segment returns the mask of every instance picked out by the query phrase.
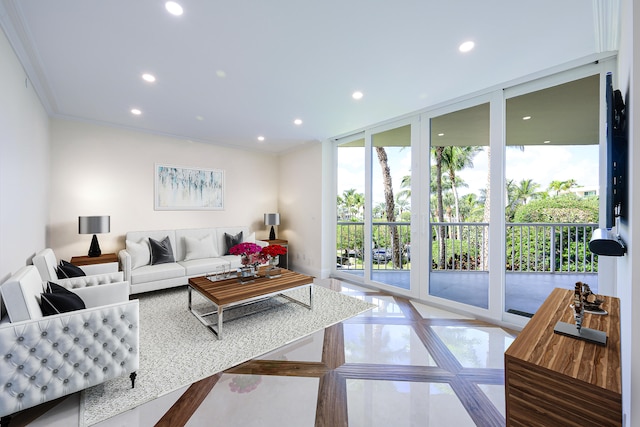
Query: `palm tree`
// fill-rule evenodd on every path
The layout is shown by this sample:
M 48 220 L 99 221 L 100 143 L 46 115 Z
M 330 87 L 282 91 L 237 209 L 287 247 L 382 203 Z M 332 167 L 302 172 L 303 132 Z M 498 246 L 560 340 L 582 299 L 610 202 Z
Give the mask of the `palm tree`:
M 406 175 L 402 178 L 401 182 L 401 186 L 402 190 L 398 192 L 397 197 L 396 195 L 396 200 L 399 200 L 401 197 L 407 200 L 411 198 L 411 175 Z
M 438 145 L 434 150 L 436 164 L 435 165 L 436 191 L 437 201 L 436 212 L 440 225 L 437 229 L 438 251 L 438 268 L 443 270 L 446 262 L 445 255 L 445 243 L 444 236 L 445 232 L 444 221 L 443 194 L 442 177 L 444 147 Z
M 351 189 L 347 190 L 344 190 L 342 196 L 338 196 L 338 205 L 344 206 L 344 210 L 349 219 L 353 221 L 357 221 L 358 219 L 362 219 L 360 213 L 364 206 L 364 195 L 361 193 L 357 193 L 356 189 Z
M 538 194 L 537 189 L 541 186 L 530 179 L 522 179 L 516 189 L 516 200 L 524 205 L 528 203 L 532 199 L 536 198 Z
M 483 148 L 476 146 L 448 146 L 443 148 L 443 165 L 447 170 L 452 185 L 452 189 L 454 198 L 455 214 L 454 220 L 459 223 L 460 219 L 459 204 L 459 198 L 457 188 L 461 186 L 461 183 L 458 177 L 456 176 L 456 172 L 464 169 L 468 167 L 473 167 L 473 157 Z
M 400 194 L 399 193 L 396 197 L 396 205 L 398 209 L 398 216 L 402 217 L 403 212 L 407 211 L 410 207 L 410 203 L 408 199 L 409 198 L 404 197 Z
M 578 186 L 577 181 L 574 179 L 568 179 L 570 180 L 563 181 L 561 184 L 561 190 L 565 191 L 569 191 L 570 189 Z
M 382 202 L 376 205 L 372 210 L 372 216 L 373 218 L 377 218 L 384 219 L 386 210 L 386 203 Z
M 477 195 L 473 193 L 468 193 L 460 198 L 460 208 L 461 222 L 478 222 L 482 220 L 483 205 L 480 201 Z
M 387 221 L 391 223 L 390 228 L 392 243 L 392 260 L 394 268 L 401 268 L 401 254 L 400 241 L 397 227 L 395 224 L 395 201 L 393 192 L 392 181 L 386 150 L 382 147 L 375 146 L 376 152 L 382 172 L 385 200 Z
M 549 183 L 548 188 L 549 191 L 555 191 L 555 195 L 557 196 L 562 189 L 563 185 L 563 182 L 558 180 L 554 180 Z

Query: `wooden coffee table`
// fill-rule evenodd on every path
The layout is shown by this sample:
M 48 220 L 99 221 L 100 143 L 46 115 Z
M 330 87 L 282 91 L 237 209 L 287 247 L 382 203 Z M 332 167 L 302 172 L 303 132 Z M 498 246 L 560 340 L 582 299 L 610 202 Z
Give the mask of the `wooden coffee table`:
M 312 294 L 313 290 L 313 277 L 304 275 L 283 269 L 280 277 L 274 278 L 263 277 L 264 267 L 259 272 L 261 276 L 248 283 L 240 283 L 237 278 L 213 281 L 204 276 L 189 278 L 188 283 L 188 307 L 191 312 L 220 339 L 222 339 L 223 314 L 226 309 L 252 304 L 272 297 L 279 296 L 301 305 L 311 310 L 313 306 Z M 213 311 L 201 314 L 192 308 L 192 293 L 193 289 L 213 304 Z M 290 297 L 282 292 L 305 288 L 309 288 L 309 303 Z M 213 321 L 208 320 L 212 315 Z

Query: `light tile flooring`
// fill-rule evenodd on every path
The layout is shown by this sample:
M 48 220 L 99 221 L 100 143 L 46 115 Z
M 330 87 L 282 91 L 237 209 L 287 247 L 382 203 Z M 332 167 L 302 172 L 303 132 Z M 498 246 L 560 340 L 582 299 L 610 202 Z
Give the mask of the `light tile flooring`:
M 223 373 L 176 391 L 97 425 L 97 427 L 118 426 L 261 426 L 315 426 L 319 427 L 350 426 L 500 426 L 505 424 L 503 354 L 514 338 L 513 332 L 446 311 L 335 280 L 328 280 L 326 284 L 337 290 L 376 304 L 375 309 L 302 339 Z M 10 425 L 65 427 L 80 425 L 80 397 L 76 394 L 52 404 L 45 404 L 17 415 Z

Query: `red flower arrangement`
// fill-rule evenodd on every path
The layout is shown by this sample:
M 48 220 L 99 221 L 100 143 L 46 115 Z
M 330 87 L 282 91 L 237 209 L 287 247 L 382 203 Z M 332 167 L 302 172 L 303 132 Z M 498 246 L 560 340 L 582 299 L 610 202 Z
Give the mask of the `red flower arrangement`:
M 268 245 L 270 246 L 263 247 L 261 251 L 260 252 L 270 258 L 273 258 L 277 256 L 286 254 L 288 249 L 280 245 Z
M 260 264 L 268 262 L 271 259 L 287 253 L 287 249 L 280 245 L 271 245 L 264 247 L 262 247 L 254 243 L 244 242 L 234 246 L 229 249 L 229 253 L 233 255 L 240 255 L 242 258 L 241 262 L 243 265 L 254 264 Z

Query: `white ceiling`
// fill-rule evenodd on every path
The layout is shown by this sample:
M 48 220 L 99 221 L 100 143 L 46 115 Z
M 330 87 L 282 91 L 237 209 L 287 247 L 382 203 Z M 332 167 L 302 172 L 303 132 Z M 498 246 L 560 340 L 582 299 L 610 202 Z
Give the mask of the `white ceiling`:
M 179 18 L 165 12 L 164 0 L 0 0 L 0 22 L 50 116 L 90 121 L 191 140 L 278 152 L 309 142 L 335 136 L 596 53 L 598 43 L 592 2 L 583 0 L 541 0 L 531 1 L 495 0 L 324 0 L 320 1 L 290 0 L 179 0 L 185 11 Z M 456 49 L 465 40 L 474 40 L 476 48 L 465 55 Z M 153 73 L 158 79 L 151 85 L 140 78 L 143 72 Z M 359 102 L 350 97 L 356 89 L 365 94 Z M 142 109 L 141 116 L 132 116 L 130 108 Z M 304 121 L 300 127 L 292 123 L 297 117 Z M 217 71 L 223 71 L 227 77 L 217 77 Z M 258 143 L 258 134 L 266 138 Z

